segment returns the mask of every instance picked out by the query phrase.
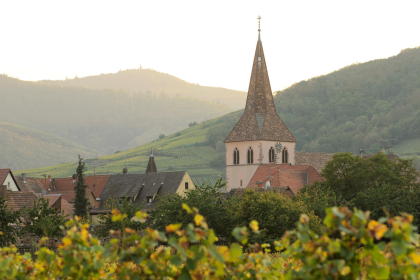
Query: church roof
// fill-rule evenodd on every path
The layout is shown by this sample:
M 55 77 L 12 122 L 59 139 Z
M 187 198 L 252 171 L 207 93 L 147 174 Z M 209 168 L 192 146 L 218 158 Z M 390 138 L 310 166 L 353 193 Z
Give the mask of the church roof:
M 259 35 L 252 69 L 246 105 L 244 113 L 241 118 L 224 142 L 234 142 L 260 140 L 269 140 L 287 142 L 296 142 L 296 140 L 276 112 L 272 93 L 269 78 L 264 54 L 261 40 Z

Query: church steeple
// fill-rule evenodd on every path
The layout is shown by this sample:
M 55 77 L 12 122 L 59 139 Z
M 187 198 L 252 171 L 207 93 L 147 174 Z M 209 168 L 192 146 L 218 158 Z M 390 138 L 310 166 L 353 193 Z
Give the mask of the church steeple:
M 149 158 L 148 164 L 146 169 L 146 173 L 158 172 L 157 171 L 156 165 L 154 159 L 153 151 L 151 148 L 151 154 Z
M 245 110 L 243 115 L 225 141 L 226 142 L 252 141 L 257 140 L 267 140 L 289 142 L 296 142 L 296 140 L 277 114 L 275 108 L 263 48 L 260 33 L 260 23 L 259 21 L 258 39 L 254 58 L 249 87 Z

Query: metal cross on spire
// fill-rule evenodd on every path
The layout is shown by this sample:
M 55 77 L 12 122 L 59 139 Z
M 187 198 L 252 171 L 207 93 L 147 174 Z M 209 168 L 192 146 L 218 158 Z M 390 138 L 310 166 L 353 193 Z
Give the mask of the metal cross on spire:
M 260 22 L 261 18 L 259 15 L 257 19 L 258 19 L 259 28 L 258 31 L 260 31 Z

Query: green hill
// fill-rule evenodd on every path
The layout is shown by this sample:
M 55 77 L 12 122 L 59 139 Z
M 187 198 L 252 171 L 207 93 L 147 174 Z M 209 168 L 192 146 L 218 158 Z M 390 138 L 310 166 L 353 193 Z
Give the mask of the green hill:
M 405 50 L 393 57 L 349 66 L 329 74 L 298 83 L 285 90 L 276 93 L 275 100 L 276 108 L 280 116 L 297 139 L 297 150 L 313 152 L 340 152 L 347 151 L 358 153 L 360 148 L 372 154 L 381 149 L 381 140 L 393 138 L 399 139 L 394 152 L 403 156 L 418 154 L 420 138 L 420 48 Z M 154 146 L 157 150 L 156 161 L 160 170 L 188 170 L 196 181 L 217 176 L 220 172 L 224 173 L 224 145 L 223 141 L 241 115 L 241 110 L 178 132 L 158 141 L 152 142 L 121 153 L 87 161 L 88 173 L 93 172 L 93 166 L 100 172 L 120 172 L 124 166 L 124 158 L 130 172 L 145 172 L 149 150 Z M 73 163 L 25 171 L 35 175 L 49 173 L 55 176 L 70 176 L 77 166 Z
M 39 167 L 57 164 L 64 162 L 75 161 L 79 153 L 82 157 L 96 157 L 99 155 L 95 151 L 49 134 L 9 123 L 0 122 L 0 168 L 11 168 L 14 170 L 19 169 Z
M 0 74 L 0 99 L 4 105 L 0 111 L 0 120 L 24 126 L 55 135 L 67 140 L 99 151 L 104 154 L 109 154 L 119 150 L 125 150 L 149 142 L 158 138 L 160 134 L 170 134 L 185 128 L 191 123 L 199 122 L 223 115 L 232 110 L 226 106 L 210 102 L 179 96 L 171 97 L 165 94 L 141 93 L 130 94 L 125 90 L 117 91 L 110 89 L 91 89 L 71 86 L 67 87 L 22 81 Z
M 381 140 L 398 138 L 398 143 L 414 139 L 420 139 L 420 48 L 402 50 L 398 55 L 392 57 L 349 66 L 327 75 L 300 82 L 287 89 L 277 93 L 275 100 L 277 110 L 298 141 L 297 149 L 306 151 L 321 152 L 358 152 L 360 148 L 371 153 L 378 151 L 385 143 Z
M 225 105 L 235 110 L 242 109 L 246 100 L 246 93 L 238 91 L 222 88 L 201 86 L 184 81 L 174 76 L 148 69 L 132 69 L 130 70 L 120 71 L 117 73 L 104 74 L 93 76 L 63 80 L 53 81 L 47 80 L 39 81 L 39 83 L 52 85 L 65 86 L 72 86 L 89 88 L 94 89 L 112 89 L 117 91 L 122 90 L 127 90 L 130 94 L 137 93 L 145 93 L 164 94 L 172 97 L 176 96 L 192 98 Z
M 204 181 L 213 182 L 220 176 L 225 176 L 225 153 L 224 144 L 217 140 L 220 136 L 225 134 L 227 129 L 231 129 L 234 125 L 242 112 L 238 111 L 221 117 L 198 124 L 163 138 L 129 150 L 103 157 L 85 160 L 87 169 L 86 174 L 98 174 L 121 173 L 125 165 L 128 169 L 128 173 L 141 173 L 145 172 L 151 149 L 153 149 L 156 163 L 158 171 L 187 170 L 192 177 L 195 183 L 199 184 Z M 16 172 L 24 172 L 31 176 L 39 177 L 43 174 L 48 174 L 54 177 L 65 177 L 70 176 L 75 173 L 77 165 L 76 161 L 48 167 L 32 169 L 22 170 Z

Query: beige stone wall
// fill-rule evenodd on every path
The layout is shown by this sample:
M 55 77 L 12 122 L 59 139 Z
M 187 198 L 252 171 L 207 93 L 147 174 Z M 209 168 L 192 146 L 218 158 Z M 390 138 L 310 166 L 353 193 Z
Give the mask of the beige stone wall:
M 6 178 L 3 184 L 1 185 L 4 185 L 8 186 L 7 189 L 13 191 L 19 191 L 19 190 L 13 179 L 13 178 L 10 173 L 10 171 Z
M 226 179 L 227 183 L 226 190 L 228 191 L 234 188 L 245 188 L 254 174 L 259 164 L 269 164 L 269 151 L 271 147 L 275 148 L 276 141 L 266 141 L 262 140 L 260 141 L 254 141 L 232 142 L 226 143 Z M 282 145 L 282 149 L 286 148 L 288 152 L 288 162 L 294 165 L 295 163 L 295 142 L 280 142 Z M 247 164 L 247 153 L 250 146 L 253 150 L 253 157 L 254 161 L 253 164 Z M 239 165 L 233 165 L 233 153 L 236 148 L 239 150 Z M 281 153 L 276 154 L 276 163 L 282 163 Z M 241 184 L 241 179 L 242 181 L 242 187 Z
M 194 183 L 193 182 L 191 178 L 188 173 L 189 172 L 186 172 L 182 181 L 179 186 L 177 191 L 175 192 L 181 196 L 184 196 L 185 188 L 185 183 L 188 182 L 188 190 L 195 189 Z

